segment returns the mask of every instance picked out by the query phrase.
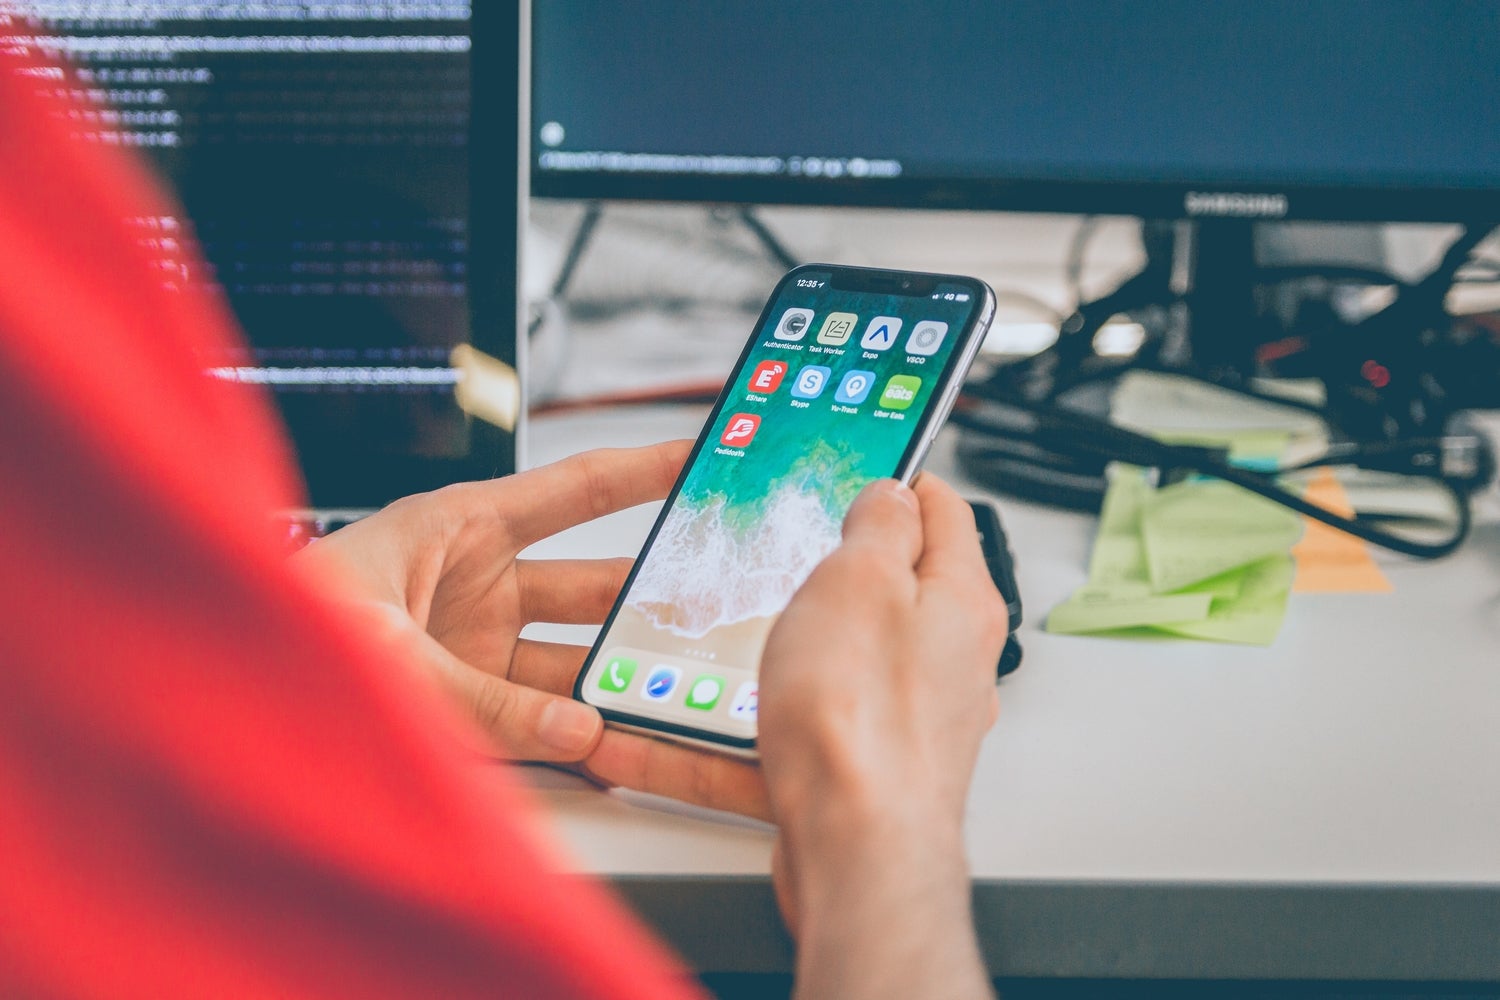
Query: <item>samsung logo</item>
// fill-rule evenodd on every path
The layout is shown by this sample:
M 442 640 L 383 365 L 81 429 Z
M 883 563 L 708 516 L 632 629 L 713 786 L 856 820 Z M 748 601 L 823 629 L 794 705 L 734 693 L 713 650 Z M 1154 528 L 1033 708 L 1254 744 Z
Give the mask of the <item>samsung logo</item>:
M 1289 210 L 1289 198 L 1284 194 L 1239 193 L 1235 192 L 1217 193 L 1188 191 L 1184 203 L 1187 216 L 1218 216 L 1264 218 L 1280 218 L 1286 216 Z

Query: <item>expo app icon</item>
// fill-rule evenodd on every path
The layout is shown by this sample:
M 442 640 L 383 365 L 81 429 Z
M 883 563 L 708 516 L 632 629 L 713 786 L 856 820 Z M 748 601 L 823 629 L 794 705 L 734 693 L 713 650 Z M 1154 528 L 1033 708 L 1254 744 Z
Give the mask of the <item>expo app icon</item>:
M 922 380 L 917 377 L 905 375 L 895 375 L 888 381 L 879 400 L 879 406 L 886 409 L 905 410 L 911 406 L 922 385 Z
M 875 374 L 869 371 L 853 370 L 846 373 L 841 381 L 835 396 L 836 402 L 851 405 L 857 405 L 865 401 L 873 386 Z
M 831 369 L 825 366 L 811 365 L 803 367 L 799 372 L 791 390 L 792 397 L 804 399 L 815 399 L 823 393 L 831 376 Z
M 607 666 L 598 676 L 598 685 L 603 690 L 616 693 L 623 692 L 628 688 L 636 670 L 637 664 L 636 660 L 620 657 L 609 659 Z
M 868 351 L 884 351 L 893 346 L 902 327 L 902 319 L 898 317 L 878 316 L 871 320 L 861 340 L 861 347 Z
M 682 675 L 681 668 L 658 663 L 650 672 L 641 691 L 641 697 L 648 701 L 663 702 L 669 699 L 675 690 Z
M 727 447 L 740 448 L 748 446 L 754 439 L 760 425 L 761 417 L 752 414 L 736 413 L 729 421 L 720 439 L 721 443 Z
M 789 308 L 783 315 L 774 332 L 774 338 L 785 341 L 800 341 L 804 337 L 811 325 L 814 315 L 813 310 L 804 308 Z
M 717 704 L 724 690 L 724 680 L 720 677 L 712 675 L 703 675 L 696 679 L 688 691 L 685 702 L 686 707 L 702 711 L 709 711 Z

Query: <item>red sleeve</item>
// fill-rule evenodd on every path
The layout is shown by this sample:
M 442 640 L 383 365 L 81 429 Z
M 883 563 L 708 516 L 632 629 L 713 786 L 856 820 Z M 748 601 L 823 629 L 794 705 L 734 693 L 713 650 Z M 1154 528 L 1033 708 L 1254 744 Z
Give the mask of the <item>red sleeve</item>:
M 115 152 L 69 140 L 68 106 L 33 94 L 39 82 L 0 50 L 0 867 L 0 997 L 673 997 L 693 994 L 689 976 L 598 884 L 561 875 L 535 829 L 535 806 L 505 771 L 463 757 L 446 704 L 397 666 L 280 562 L 267 513 L 294 502 L 297 489 L 283 438 L 265 400 L 201 377 L 202 359 L 233 344 L 225 308 L 206 293 L 166 290 L 124 218 L 171 214 L 136 164 Z

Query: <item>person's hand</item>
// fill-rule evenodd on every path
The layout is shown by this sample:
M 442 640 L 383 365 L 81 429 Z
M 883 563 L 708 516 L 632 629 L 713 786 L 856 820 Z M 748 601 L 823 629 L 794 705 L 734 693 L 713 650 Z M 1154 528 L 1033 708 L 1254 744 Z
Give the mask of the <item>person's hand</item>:
M 758 743 L 773 814 L 781 829 L 772 873 L 780 904 L 799 945 L 798 992 L 813 996 L 987 995 L 988 986 L 974 941 L 962 831 L 965 804 L 982 737 L 998 716 L 995 667 L 1007 635 L 1008 613 L 986 570 L 970 506 L 937 478 L 925 474 L 912 491 L 886 480 L 865 489 L 847 515 L 842 545 L 815 570 L 773 628 L 762 660 Z
M 646 448 L 589 451 L 548 466 L 501 479 L 455 485 L 399 501 L 306 547 L 295 560 L 313 572 L 332 577 L 333 592 L 373 624 L 389 649 L 440 681 L 488 735 L 496 752 L 521 760 L 585 764 L 594 779 L 761 817 L 768 816 L 763 785 L 754 765 L 614 730 L 605 731 L 598 711 L 570 697 L 586 648 L 519 638 L 522 628 L 529 623 L 600 624 L 607 615 L 633 562 L 628 558 L 589 560 L 522 560 L 516 556 L 532 543 L 591 519 L 665 497 L 685 461 L 691 442 L 675 441 Z

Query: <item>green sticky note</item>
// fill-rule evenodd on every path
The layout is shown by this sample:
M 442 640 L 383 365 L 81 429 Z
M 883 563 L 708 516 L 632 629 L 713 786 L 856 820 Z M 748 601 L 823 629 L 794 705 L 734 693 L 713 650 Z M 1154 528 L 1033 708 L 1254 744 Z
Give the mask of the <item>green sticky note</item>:
M 1213 599 L 1209 594 L 1150 595 L 1133 597 L 1083 588 L 1052 610 L 1046 621 L 1046 631 L 1054 633 L 1067 634 L 1086 633 L 1168 623 L 1184 623 L 1202 621 L 1208 617 Z
M 1118 466 L 1113 471 L 1102 509 L 1089 569 L 1089 584 L 1093 588 L 1110 587 L 1126 584 L 1139 593 L 1150 593 L 1149 580 L 1140 530 L 1140 514 L 1152 492 L 1143 470 L 1135 467 Z
M 1280 554 L 1247 566 L 1240 574 L 1241 586 L 1239 595 L 1230 599 L 1215 599 L 1207 618 L 1197 622 L 1162 623 L 1158 627 L 1171 633 L 1197 639 L 1268 646 L 1280 631 L 1295 573 L 1294 561 L 1289 554 Z
M 1140 511 L 1141 533 L 1151 587 L 1158 592 L 1171 592 L 1274 555 L 1287 553 L 1303 532 L 1301 519 L 1289 510 L 1239 487 L 1219 481 L 1184 482 L 1155 492 Z

